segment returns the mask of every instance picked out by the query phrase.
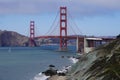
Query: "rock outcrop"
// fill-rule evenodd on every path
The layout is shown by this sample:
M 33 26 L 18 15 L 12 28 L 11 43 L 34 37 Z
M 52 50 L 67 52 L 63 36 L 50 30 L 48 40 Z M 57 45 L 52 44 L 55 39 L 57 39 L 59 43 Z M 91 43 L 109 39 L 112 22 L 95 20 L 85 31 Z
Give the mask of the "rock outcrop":
M 8 31 L 0 31 L 0 46 L 4 47 L 7 46 L 25 46 L 25 45 L 28 41 L 28 37 L 22 35 L 17 33 L 18 32 Z
M 75 65 L 73 65 L 71 69 L 67 75 L 68 79 L 65 80 L 120 80 L 120 38 L 117 39 L 113 41 L 108 44 L 102 46 L 91 52 L 87 54 L 84 54 L 80 59 Z

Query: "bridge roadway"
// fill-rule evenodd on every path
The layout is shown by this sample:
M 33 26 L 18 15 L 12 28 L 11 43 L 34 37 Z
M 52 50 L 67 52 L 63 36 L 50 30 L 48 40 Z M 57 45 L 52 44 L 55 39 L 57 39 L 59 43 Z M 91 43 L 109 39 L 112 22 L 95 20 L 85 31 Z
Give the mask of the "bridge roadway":
M 84 40 L 84 38 L 100 38 L 104 41 L 110 41 L 115 39 L 116 38 L 106 37 L 97 37 L 91 36 L 93 37 L 89 36 L 91 37 L 87 36 L 88 37 L 84 36 L 74 36 L 70 35 L 70 36 L 65 37 L 67 36 L 63 36 L 63 38 L 67 38 L 68 40 L 71 39 L 77 39 L 78 38 L 80 40 Z M 60 36 L 38 36 L 33 39 L 46 38 L 60 38 Z
M 39 36 L 35 37 L 35 39 L 42 38 L 60 38 L 60 36 Z M 67 36 L 62 36 L 63 38 L 72 39 L 77 39 L 77 36 L 69 36 L 65 37 Z M 79 36 L 79 39 L 84 39 L 84 36 Z
M 106 37 L 98 37 L 90 36 L 92 37 L 88 36 L 74 36 L 70 35 L 72 36 L 62 36 L 62 37 L 64 41 L 62 42 L 65 42 L 71 39 L 77 40 L 76 41 L 77 45 L 76 43 L 77 51 L 77 52 L 81 52 L 84 53 L 85 52 L 86 53 L 93 49 L 93 47 L 95 47 L 98 43 L 101 44 L 103 43 L 101 42 L 105 42 L 106 43 L 111 41 L 115 39 L 116 38 Z M 49 38 L 55 38 L 60 39 L 61 36 L 36 36 L 38 37 L 34 37 L 33 41 L 35 39 L 41 39 L 44 38 L 42 39 Z M 34 45 L 36 45 L 35 43 Z M 88 49 L 88 47 L 89 47 L 89 48 Z

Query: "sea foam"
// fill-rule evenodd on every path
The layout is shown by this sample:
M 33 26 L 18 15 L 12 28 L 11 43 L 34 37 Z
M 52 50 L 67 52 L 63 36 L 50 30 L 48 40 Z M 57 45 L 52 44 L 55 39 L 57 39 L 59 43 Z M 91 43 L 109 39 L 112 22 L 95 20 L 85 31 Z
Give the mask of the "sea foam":
M 41 73 L 37 74 L 33 79 L 34 80 L 46 80 L 51 76 L 47 76 Z
M 33 79 L 34 80 L 46 80 L 51 76 L 47 76 L 41 73 L 37 74 Z M 71 66 L 65 66 L 67 67 L 63 67 L 62 70 L 58 70 L 57 73 L 66 73 L 68 70 L 69 68 L 70 70 Z M 74 58 L 75 57 L 70 57 L 69 59 L 74 65 L 77 61 L 78 63 L 78 59 Z
M 70 57 L 69 60 L 74 64 L 78 62 L 78 59 L 74 58 L 75 57 Z

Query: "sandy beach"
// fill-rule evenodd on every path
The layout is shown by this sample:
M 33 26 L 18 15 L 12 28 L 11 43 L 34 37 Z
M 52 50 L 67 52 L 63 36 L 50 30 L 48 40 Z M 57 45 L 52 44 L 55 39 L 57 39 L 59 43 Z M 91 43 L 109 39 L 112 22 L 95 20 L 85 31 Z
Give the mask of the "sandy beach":
M 53 76 L 48 79 L 49 80 L 66 80 L 66 76 L 61 76 L 55 75 Z

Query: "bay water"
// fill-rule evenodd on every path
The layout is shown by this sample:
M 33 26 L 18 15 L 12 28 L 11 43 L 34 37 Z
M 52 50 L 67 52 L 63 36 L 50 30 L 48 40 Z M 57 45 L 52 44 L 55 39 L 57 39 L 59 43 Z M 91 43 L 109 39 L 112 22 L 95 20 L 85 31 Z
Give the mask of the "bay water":
M 48 69 L 48 66 L 52 64 L 53 65 L 55 65 L 56 69 L 61 69 L 65 66 L 68 66 L 72 64 L 69 60 L 68 57 L 70 56 L 74 56 L 75 54 L 75 49 L 72 45 L 71 50 L 72 51 L 65 52 L 61 52 L 57 51 L 58 47 L 54 46 L 43 46 L 41 47 L 0 47 L 0 80 L 33 80 L 35 76 L 41 72 L 42 72 Z

